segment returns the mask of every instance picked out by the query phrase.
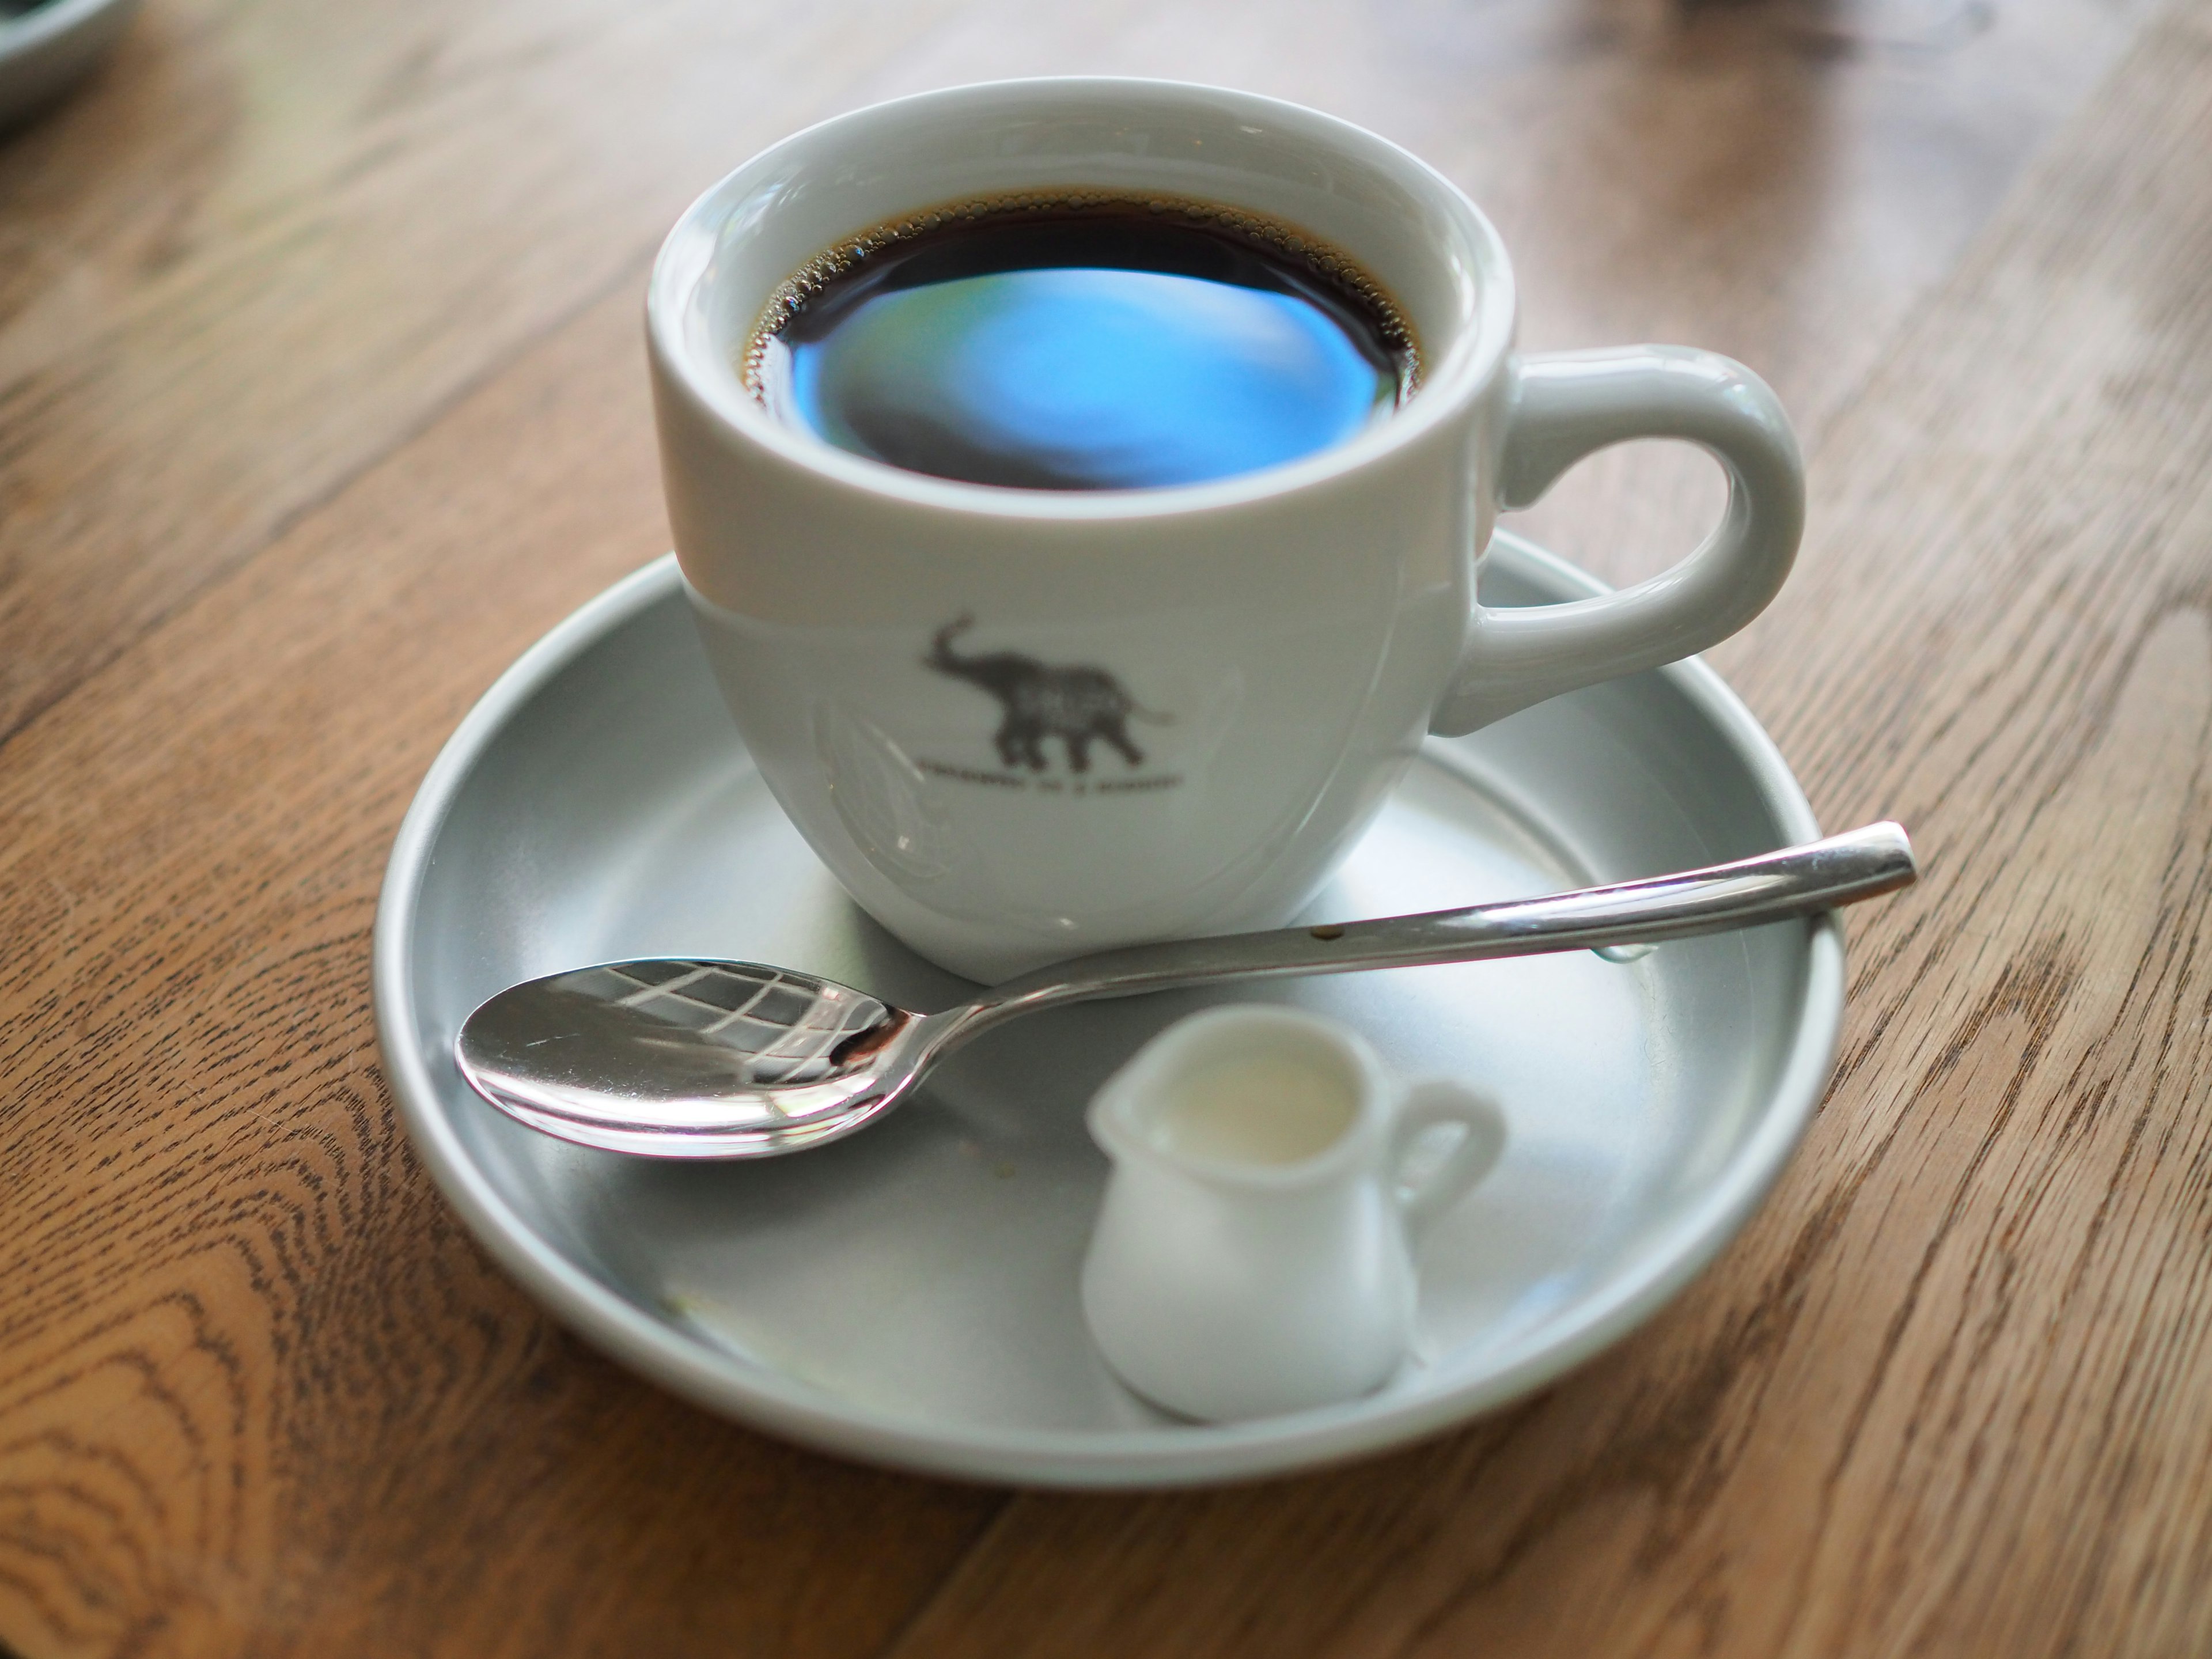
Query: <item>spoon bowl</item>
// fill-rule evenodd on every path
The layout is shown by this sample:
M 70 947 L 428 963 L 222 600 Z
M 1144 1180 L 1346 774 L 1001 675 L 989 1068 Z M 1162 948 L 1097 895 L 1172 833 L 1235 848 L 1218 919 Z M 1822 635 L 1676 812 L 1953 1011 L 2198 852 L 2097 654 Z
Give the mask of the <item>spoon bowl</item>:
M 524 982 L 488 1000 L 465 1022 L 455 1051 L 463 1074 L 478 1092 L 517 1119 L 550 1134 L 605 1148 L 661 1157 L 743 1157 L 795 1151 L 853 1131 L 903 1093 L 919 1073 L 912 1034 L 923 1018 L 835 981 L 768 964 L 658 957 L 596 965 Z

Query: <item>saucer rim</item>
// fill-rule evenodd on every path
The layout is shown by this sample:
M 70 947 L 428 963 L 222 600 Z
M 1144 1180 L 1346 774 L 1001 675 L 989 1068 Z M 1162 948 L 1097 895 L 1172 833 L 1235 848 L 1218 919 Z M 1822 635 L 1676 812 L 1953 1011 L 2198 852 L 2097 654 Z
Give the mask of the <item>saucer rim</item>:
M 683 590 L 674 554 L 665 555 L 604 590 L 532 643 L 465 714 L 427 772 L 394 839 L 374 926 L 373 999 L 386 1077 L 409 1133 L 440 1190 L 494 1259 L 557 1319 L 613 1358 L 698 1406 L 827 1453 L 940 1478 L 1072 1489 L 1165 1488 L 1259 1479 L 1349 1461 L 1425 1438 L 1513 1402 L 1580 1365 L 1649 1320 L 1697 1278 L 1749 1220 L 1780 1176 L 1814 1115 L 1830 1076 L 1844 1010 L 1843 926 L 1832 913 L 1805 923 L 1805 973 L 1794 1028 L 1761 1118 L 1699 1202 L 1685 1209 L 1636 1265 L 1582 1305 L 1565 1325 L 1550 1325 L 1512 1346 L 1504 1362 L 1454 1389 L 1404 1398 L 1385 1395 L 1250 1423 L 1105 1431 L 952 1427 L 845 1401 L 714 1349 L 584 1271 L 543 1239 L 501 1196 L 467 1149 L 440 1100 L 428 1054 L 417 1044 L 412 948 L 418 901 L 436 838 L 475 765 L 532 699 L 609 633 Z M 1715 671 L 1694 657 L 1657 669 L 1735 750 L 1788 841 L 1816 839 L 1820 832 L 1803 792 L 1772 740 Z M 1500 530 L 1489 551 L 1565 600 L 1603 594 L 1605 585 L 1524 538 Z

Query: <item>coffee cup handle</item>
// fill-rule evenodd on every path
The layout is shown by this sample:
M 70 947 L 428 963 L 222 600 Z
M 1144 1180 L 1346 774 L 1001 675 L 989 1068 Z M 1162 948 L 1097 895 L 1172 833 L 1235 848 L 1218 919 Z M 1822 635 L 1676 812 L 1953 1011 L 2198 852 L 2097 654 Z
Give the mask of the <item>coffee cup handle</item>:
M 1701 446 L 1725 469 L 1729 493 L 1721 524 L 1697 550 L 1665 572 L 1625 590 L 1596 598 L 1525 608 L 1474 607 L 1459 667 L 1431 723 L 1439 735 L 1458 735 L 1567 690 L 1678 659 L 1704 649 L 1740 629 L 1771 601 L 1792 566 L 1805 519 L 1803 466 L 1797 443 L 1777 398 L 1755 374 L 1721 355 L 1683 347 L 1649 346 L 1522 357 L 1508 368 L 1514 379 L 1497 477 L 1498 504 L 1507 509 L 1532 506 L 1570 466 L 1594 452 L 1631 439 L 1671 437 Z
M 1417 1237 L 1494 1168 L 1504 1152 L 1508 1133 L 1502 1111 L 1486 1097 L 1449 1080 L 1431 1079 L 1413 1085 L 1400 1104 L 1389 1144 L 1388 1168 L 1397 1186 L 1397 1202 L 1408 1234 Z M 1443 1124 L 1460 1125 L 1463 1131 L 1441 1161 L 1416 1183 L 1405 1183 L 1402 1173 L 1415 1141 L 1428 1129 Z

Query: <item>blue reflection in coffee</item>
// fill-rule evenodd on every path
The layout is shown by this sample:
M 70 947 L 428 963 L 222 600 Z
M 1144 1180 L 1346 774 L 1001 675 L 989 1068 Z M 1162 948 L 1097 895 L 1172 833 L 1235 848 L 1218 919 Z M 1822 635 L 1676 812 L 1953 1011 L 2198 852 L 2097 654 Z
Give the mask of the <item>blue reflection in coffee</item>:
M 1361 350 L 1342 325 L 1304 296 L 1156 271 L 1085 268 L 1006 271 L 877 295 L 854 309 L 826 337 L 793 348 L 791 392 L 797 413 L 833 445 L 915 471 L 981 483 L 1060 489 L 1113 489 L 1190 483 L 1274 466 L 1347 441 L 1395 401 L 1396 375 Z
M 758 348 L 769 407 L 833 445 L 909 470 L 986 484 L 1048 489 L 1121 489 L 1193 483 L 1276 466 L 1346 441 L 1397 404 L 1414 371 L 1410 337 L 1373 284 L 1319 261 L 1310 241 L 1222 210 L 1112 202 L 1081 207 L 1032 204 L 1015 209 L 935 216 L 937 223 L 860 245 L 791 303 Z

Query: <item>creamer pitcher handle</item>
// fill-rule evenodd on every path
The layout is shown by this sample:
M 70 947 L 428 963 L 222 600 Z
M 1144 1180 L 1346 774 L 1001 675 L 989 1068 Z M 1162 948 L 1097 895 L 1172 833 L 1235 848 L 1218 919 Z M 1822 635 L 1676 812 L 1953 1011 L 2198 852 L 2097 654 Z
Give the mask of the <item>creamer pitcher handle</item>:
M 1503 1113 L 1488 1097 L 1449 1080 L 1432 1079 L 1412 1085 L 1400 1106 L 1390 1140 L 1389 1177 L 1396 1182 L 1397 1200 L 1409 1233 L 1416 1237 L 1491 1171 L 1501 1158 L 1508 1135 Z M 1437 1167 L 1410 1185 L 1401 1178 L 1416 1140 L 1426 1131 L 1441 1125 L 1462 1125 L 1463 1131 Z

